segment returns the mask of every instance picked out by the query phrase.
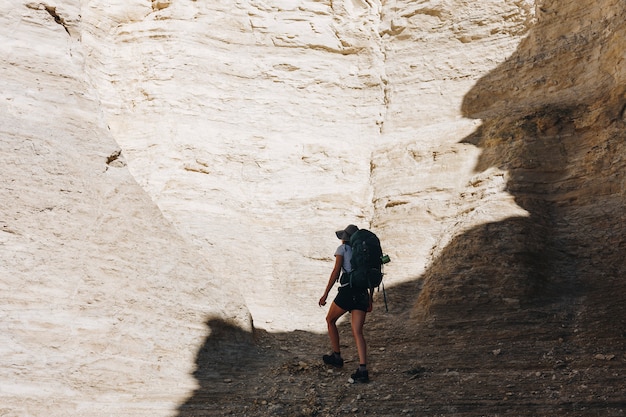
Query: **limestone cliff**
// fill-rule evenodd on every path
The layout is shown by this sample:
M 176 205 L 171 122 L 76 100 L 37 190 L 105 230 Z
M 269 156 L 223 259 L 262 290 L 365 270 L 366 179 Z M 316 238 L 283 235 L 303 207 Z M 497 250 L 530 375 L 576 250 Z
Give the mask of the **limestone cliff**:
M 369 399 L 372 414 L 480 414 L 536 415 L 537 410 L 603 410 L 603 400 L 617 416 L 624 398 L 614 386 L 624 368 L 624 149 L 624 58 L 626 5 L 616 0 L 515 0 L 325 1 L 65 0 L 42 2 L 0 0 L 0 49 L 4 57 L 0 70 L 0 175 L 0 259 L 2 306 L 0 415 L 128 415 L 331 415 L 360 409 L 345 398 Z M 322 349 L 325 311 L 316 305 L 330 272 L 336 230 L 351 222 L 377 231 L 393 260 L 386 270 L 390 315 L 372 316 L 373 372 L 380 374 L 376 391 L 350 392 L 342 376 L 313 365 Z M 416 389 L 397 374 L 422 375 L 416 357 L 428 364 L 429 380 Z M 592 353 L 609 364 L 601 368 L 589 363 Z M 511 409 L 505 400 L 516 396 L 525 406 Z M 579 353 L 586 370 L 569 368 Z M 503 342 L 511 355 L 496 363 Z M 473 370 L 462 376 L 451 368 Z M 250 381 L 250 370 L 264 374 Z
M 524 212 L 503 191 L 502 172 L 472 173 L 478 153 L 476 146 L 460 143 L 478 124 L 461 116 L 462 97 L 479 77 L 508 56 L 532 23 L 534 12 L 529 2 L 490 1 L 477 8 L 470 2 L 383 3 L 376 1 L 266 3 L 253 1 L 228 4 L 163 2 L 159 8 L 145 1 L 112 8 L 108 2 L 93 1 L 81 11 L 87 74 L 98 90 L 107 122 L 129 161 L 129 170 L 180 232 L 190 237 L 225 276 L 247 288 L 242 292 L 258 327 L 271 330 L 300 329 L 323 331 L 323 312 L 315 305 L 336 245 L 332 232 L 350 223 L 377 229 L 395 262 L 388 267 L 389 284 L 417 278 L 438 248 L 466 226 Z M 484 210 L 480 216 L 461 214 L 479 203 L 480 197 L 469 201 L 467 194 L 479 188 L 497 195 L 499 210 Z M 448 53 L 458 47 L 462 54 Z
M 166 415 L 196 385 L 191 373 L 196 352 L 208 332 L 204 324 L 207 317 L 219 317 L 251 331 L 249 312 L 237 288 L 221 280 L 217 270 L 197 250 L 188 237 L 177 232 L 129 172 L 124 155 L 106 123 L 99 94 L 87 77 L 79 20 L 79 2 L 56 5 L 39 3 L 3 1 L 0 28 L 2 63 L 0 70 L 0 178 L 0 287 L 2 316 L 0 391 L 0 414 L 10 416 L 125 415 L 145 413 L 144 401 L 151 403 L 148 414 Z

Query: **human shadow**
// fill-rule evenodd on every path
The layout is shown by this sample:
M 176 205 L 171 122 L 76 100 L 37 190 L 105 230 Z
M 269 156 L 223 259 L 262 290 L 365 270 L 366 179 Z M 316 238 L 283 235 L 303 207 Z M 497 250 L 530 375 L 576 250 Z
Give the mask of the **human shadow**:
M 216 415 L 218 404 L 223 403 L 224 399 L 230 399 L 234 402 L 240 401 L 244 402 L 242 397 L 246 391 L 241 389 L 242 383 L 247 378 L 254 378 L 265 362 L 275 357 L 274 352 L 269 352 L 262 347 L 258 340 L 259 330 L 255 331 L 256 335 L 242 329 L 235 324 L 219 318 L 209 318 L 206 323 L 210 333 L 197 353 L 193 375 L 199 386 L 186 401 L 178 407 L 178 416 L 183 417 Z

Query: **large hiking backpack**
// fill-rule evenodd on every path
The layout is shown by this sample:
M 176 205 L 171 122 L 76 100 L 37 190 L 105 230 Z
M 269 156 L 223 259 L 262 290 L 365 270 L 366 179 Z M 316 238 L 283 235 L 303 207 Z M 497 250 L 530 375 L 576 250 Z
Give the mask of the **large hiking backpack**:
M 350 245 L 352 249 L 352 255 L 351 262 L 352 270 L 350 273 L 350 286 L 354 288 L 363 288 L 370 289 L 378 287 L 381 283 L 383 275 L 382 270 L 382 251 L 379 239 L 374 233 L 366 229 L 359 229 L 350 237 Z

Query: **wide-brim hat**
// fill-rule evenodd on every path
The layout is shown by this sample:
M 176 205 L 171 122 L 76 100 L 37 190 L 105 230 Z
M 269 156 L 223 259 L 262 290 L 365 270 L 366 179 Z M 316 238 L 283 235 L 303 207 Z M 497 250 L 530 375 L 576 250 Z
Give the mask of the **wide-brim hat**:
M 341 240 L 347 241 L 350 240 L 351 235 L 360 229 L 358 227 L 352 224 L 350 224 L 343 230 L 339 230 L 335 232 L 337 237 Z

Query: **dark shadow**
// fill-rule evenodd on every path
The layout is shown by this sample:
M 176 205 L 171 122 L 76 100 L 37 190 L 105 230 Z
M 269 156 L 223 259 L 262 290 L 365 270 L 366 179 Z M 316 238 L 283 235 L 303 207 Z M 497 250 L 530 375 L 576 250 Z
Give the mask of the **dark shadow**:
M 240 401 L 243 405 L 246 390 L 241 390 L 242 384 L 247 384 L 250 379 L 256 378 L 264 363 L 275 359 L 277 352 L 263 348 L 262 340 L 263 334 L 259 331 L 254 335 L 233 324 L 217 318 L 207 320 L 206 324 L 210 333 L 205 342 L 196 355 L 196 367 L 193 374 L 199 385 L 187 401 L 179 407 L 177 415 L 181 417 L 216 415 L 219 404 L 223 404 L 225 399 L 229 399 L 234 403 Z
M 626 330 L 625 312 L 626 226 L 624 219 L 626 169 L 624 115 L 626 86 L 609 75 L 606 68 L 618 68 L 621 57 L 613 52 L 626 42 L 621 32 L 626 5 L 617 1 L 610 12 L 591 0 L 573 3 L 562 0 L 551 0 L 537 8 L 538 21 L 510 58 L 477 82 L 464 98 L 462 110 L 465 117 L 482 119 L 483 125 L 464 141 L 482 149 L 476 171 L 497 167 L 508 172 L 507 190 L 530 215 L 477 227 L 455 238 L 424 275 L 425 283 L 414 314 L 418 318 L 446 322 L 500 319 L 508 315 L 524 316 L 530 310 L 543 309 L 545 316 L 577 318 L 576 324 L 597 335 L 620 339 Z
M 324 402 L 341 402 L 345 394 L 334 397 L 338 389 L 347 391 L 347 376 L 358 364 L 348 316 L 346 321 L 339 325 L 346 364 L 343 370 L 332 370 L 322 363 L 321 356 L 328 351 L 330 345 L 327 334 L 316 334 L 299 330 L 283 333 L 271 333 L 257 329 L 250 333 L 233 324 L 218 318 L 208 319 L 206 324 L 210 333 L 196 355 L 196 365 L 193 374 L 199 387 L 178 407 L 176 417 L 243 416 L 263 416 L 267 415 L 304 416 L 318 415 Z M 406 340 L 405 323 L 422 281 L 413 281 L 387 290 L 390 300 L 389 313 L 385 313 L 382 291 L 378 292 L 376 298 L 376 314 L 370 314 L 367 325 L 369 336 L 385 345 L 391 333 Z

